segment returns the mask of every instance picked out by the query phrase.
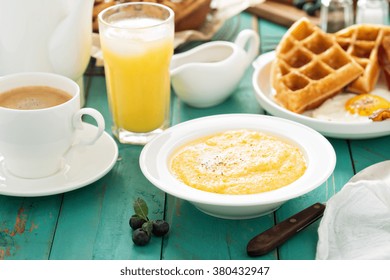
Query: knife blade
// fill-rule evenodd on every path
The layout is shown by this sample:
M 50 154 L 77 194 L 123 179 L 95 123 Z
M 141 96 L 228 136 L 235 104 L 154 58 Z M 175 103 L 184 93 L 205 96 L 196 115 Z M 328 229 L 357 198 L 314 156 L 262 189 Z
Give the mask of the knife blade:
M 267 230 L 261 233 L 254 237 L 248 242 L 247 247 L 247 254 L 250 256 L 260 256 L 266 254 L 281 245 L 291 237 L 317 220 L 322 217 L 326 205 L 318 202 L 293 215 Z

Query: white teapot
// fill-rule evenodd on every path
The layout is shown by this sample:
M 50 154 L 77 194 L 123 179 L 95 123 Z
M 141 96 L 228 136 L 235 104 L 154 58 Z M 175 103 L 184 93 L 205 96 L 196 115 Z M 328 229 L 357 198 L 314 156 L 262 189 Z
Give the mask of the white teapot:
M 258 35 L 255 31 L 247 29 L 240 32 L 234 42 L 220 41 L 208 42 L 183 53 L 177 54 L 173 56 L 170 67 L 171 80 L 172 86 L 177 96 L 184 102 L 193 107 L 204 108 L 214 106 L 222 102 L 228 98 L 238 85 L 247 68 L 258 54 L 260 40 Z
M 83 75 L 89 61 L 92 42 L 92 15 L 94 0 L 11 0 L 0 0 L 0 76 L 20 72 L 51 72 L 66 76 L 77 82 L 83 91 Z

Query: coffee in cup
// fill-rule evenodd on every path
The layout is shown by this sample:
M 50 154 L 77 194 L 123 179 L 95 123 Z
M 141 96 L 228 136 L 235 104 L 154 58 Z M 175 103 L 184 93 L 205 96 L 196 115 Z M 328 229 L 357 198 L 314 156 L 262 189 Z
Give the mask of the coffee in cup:
M 72 80 L 62 75 L 34 72 L 36 73 L 23 73 L 7 75 L 0 78 L 0 155 L 0 168 L 9 173 L 22 178 L 40 178 L 52 175 L 60 170 L 64 165 L 64 157 L 73 147 L 93 144 L 102 134 L 105 128 L 104 118 L 97 110 L 90 108 L 80 108 L 80 87 Z M 88 115 L 95 119 L 97 126 L 96 132 L 92 135 L 86 135 L 86 139 L 78 139 L 76 131 L 83 128 L 82 115 Z
M 51 107 L 59 105 L 66 102 L 72 98 L 72 95 L 64 91 L 59 89 L 46 86 L 29 86 L 25 87 L 20 87 L 4 92 L 0 95 L 0 107 L 22 110 L 31 110 L 42 109 Z

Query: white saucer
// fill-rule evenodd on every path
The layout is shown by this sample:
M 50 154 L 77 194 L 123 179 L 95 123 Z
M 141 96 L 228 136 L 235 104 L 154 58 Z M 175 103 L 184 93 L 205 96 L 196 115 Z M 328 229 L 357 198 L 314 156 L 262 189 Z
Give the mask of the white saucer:
M 116 142 L 108 133 L 104 132 L 94 145 L 78 148 L 74 148 L 68 152 L 65 158 L 65 163 L 63 168 L 55 174 L 48 177 L 36 179 L 25 179 L 14 176 L 5 170 L 4 165 L 4 157 L 0 154 L 0 195 L 17 196 L 29 197 L 50 195 L 62 193 L 83 187 L 96 181 L 108 173 L 112 168 L 116 162 L 118 155 L 118 148 Z M 91 134 L 93 135 L 98 128 L 88 123 L 84 123 L 84 129 L 78 133 L 82 136 Z

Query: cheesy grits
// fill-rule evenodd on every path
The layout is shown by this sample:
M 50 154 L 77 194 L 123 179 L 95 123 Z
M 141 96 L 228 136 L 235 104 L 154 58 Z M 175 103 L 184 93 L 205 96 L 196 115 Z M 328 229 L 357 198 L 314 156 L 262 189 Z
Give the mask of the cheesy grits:
M 171 160 L 171 171 L 176 178 L 191 187 L 210 192 L 224 194 L 254 194 L 274 190 L 285 186 L 295 181 L 303 175 L 306 169 L 306 161 L 299 148 L 276 137 L 256 131 L 243 129 L 244 130 L 231 130 L 198 139 L 186 144 L 173 153 Z

